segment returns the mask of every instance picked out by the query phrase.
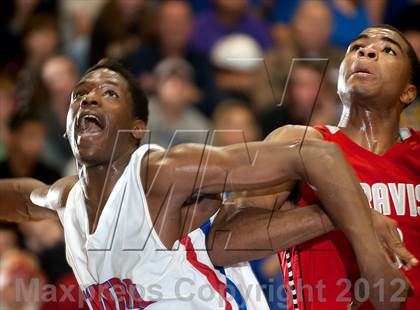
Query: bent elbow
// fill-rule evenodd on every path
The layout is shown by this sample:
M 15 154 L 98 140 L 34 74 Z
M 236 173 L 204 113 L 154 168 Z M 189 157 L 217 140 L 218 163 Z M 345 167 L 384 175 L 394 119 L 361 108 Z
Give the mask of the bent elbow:
M 230 256 L 226 246 L 227 239 L 222 237 L 220 234 L 216 234 L 210 233 L 206 241 L 206 246 L 209 257 L 214 266 L 224 266 L 230 264 Z

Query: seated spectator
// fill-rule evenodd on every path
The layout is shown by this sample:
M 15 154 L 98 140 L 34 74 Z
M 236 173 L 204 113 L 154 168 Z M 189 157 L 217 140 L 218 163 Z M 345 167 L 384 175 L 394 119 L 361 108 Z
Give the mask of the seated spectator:
M 20 57 L 22 53 L 20 42 L 26 25 L 31 17 L 37 14 L 43 13 L 45 14 L 54 12 L 54 1 L 29 0 L 12 0 L 8 1 L 0 1 L 0 37 L 8 44 L 2 44 L 0 56 L 0 67 L 4 68 L 9 73 L 18 73 Z
M 260 139 L 260 130 L 256 121 L 255 116 L 251 108 L 244 102 L 233 99 L 228 99 L 218 104 L 218 105 L 213 116 L 214 138 L 214 145 L 223 146 L 232 144 L 256 141 Z
M 151 26 L 152 14 L 149 5 L 149 1 L 143 0 L 109 0 L 102 9 L 94 23 L 91 38 L 89 57 L 89 65 L 95 64 L 102 58 L 107 57 L 117 59 L 122 59 L 127 55 L 132 52 L 142 43 L 147 39 L 151 31 Z
M 32 222 L 26 222 L 19 224 L 19 228 L 24 237 L 24 241 L 26 248 L 39 257 L 40 264 L 47 276 L 47 281 L 53 284 L 63 277 L 72 273 L 71 269 L 66 260 L 63 229 L 57 220 L 42 220 L 44 221 Z
M 407 39 L 413 47 L 416 53 L 417 57 L 420 57 L 420 25 L 418 20 L 420 15 L 420 4 L 410 6 L 400 14 L 396 19 L 396 25 L 398 29 L 402 31 Z M 413 102 L 402 112 L 400 126 L 403 127 L 410 127 L 420 131 L 420 97 L 418 93 L 417 99 Z
M 264 21 L 253 15 L 249 9 L 249 0 L 213 0 L 213 8 L 198 15 L 196 19 L 194 30 L 191 43 L 194 49 L 205 55 L 209 54 L 214 44 L 220 39 L 230 34 L 237 33 L 247 34 L 257 41 L 261 48 L 265 50 L 269 48 L 272 44 L 272 40 L 268 26 Z
M 9 131 L 8 124 L 12 115 L 13 115 L 15 107 L 15 97 L 14 99 L 15 86 L 13 82 L 6 76 L 0 76 L 0 161 L 4 160 L 6 153 L 6 147 L 9 135 Z
M 37 260 L 34 256 L 27 252 L 13 249 L 3 254 L 0 264 L 0 309 L 27 310 L 25 309 L 40 310 L 42 306 L 42 290 L 45 284 L 45 278 Z
M 5 222 L 0 221 L 0 263 L 2 259 L 2 255 L 8 251 L 8 250 L 15 249 L 19 248 L 19 235 L 18 231 L 17 226 L 15 223 Z
M 215 83 L 222 99 L 227 98 L 235 97 L 244 99 L 248 101 L 252 96 L 255 89 L 255 85 L 260 69 L 264 67 L 263 57 L 263 52 L 256 41 L 250 36 L 242 34 L 233 34 L 222 38 L 214 45 L 210 55 L 212 63 L 215 69 Z
M 202 89 L 203 95 L 201 100 L 196 106 L 207 115 L 211 115 L 213 110 L 215 89 L 213 79 L 213 74 L 211 66 L 207 58 L 193 50 L 189 45 L 193 24 L 193 19 L 191 7 L 186 1 L 178 0 L 170 0 L 161 3 L 158 8 L 156 22 L 156 32 L 155 39 L 143 45 L 123 61 L 129 69 L 138 78 L 143 89 L 150 93 L 154 92 L 156 87 L 155 79 L 153 75 L 153 71 L 157 64 L 162 60 L 169 57 L 181 58 L 189 62 L 194 69 L 194 82 L 198 88 Z
M 319 58 L 328 59 L 328 70 L 325 78 L 331 83 L 333 87 L 336 85 L 339 67 L 345 51 L 330 45 L 329 40 L 332 29 L 333 19 L 331 11 L 327 3 L 321 0 L 313 0 L 311 1 L 305 1 L 300 4 L 295 12 L 290 26 L 291 38 L 268 53 L 266 57 L 266 63 L 267 67 L 260 71 L 260 79 L 257 79 L 256 95 L 253 101 L 258 110 L 262 111 L 273 106 L 273 100 L 278 102 L 283 95 L 283 90 L 284 84 L 282 84 L 291 68 L 294 58 Z M 319 61 L 327 66 L 327 60 Z
M 365 29 L 372 24 L 366 4 L 361 1 L 355 0 L 330 0 L 331 4 L 331 8 L 334 16 L 334 30 L 331 37 L 331 43 L 339 47 L 346 48 L 355 37 Z
M 7 147 L 7 153 L 6 160 L 0 162 L 0 178 L 25 177 L 32 177 L 40 180 L 48 184 L 50 184 L 60 178 L 60 174 L 50 167 L 40 161 L 41 153 L 44 145 L 46 126 L 42 118 L 38 113 L 30 111 L 20 111 L 11 119 L 9 127 L 10 135 Z
M 63 167 L 73 158 L 71 149 L 68 141 L 63 138 L 66 126 L 66 118 L 72 90 L 79 80 L 79 74 L 75 63 L 69 58 L 60 54 L 49 59 L 43 64 L 41 69 L 42 81 L 48 95 L 44 99 L 48 105 L 44 111 L 47 127 L 45 146 L 43 150 L 42 157 L 43 161 L 48 163 L 58 171 L 62 172 Z
M 322 75 L 325 64 L 314 64 L 310 62 L 297 62 L 293 68 L 285 95 L 285 99 L 281 106 L 273 105 L 272 108 L 263 113 L 260 120 L 264 136 L 277 128 L 288 124 L 311 125 L 325 124 L 330 125 L 337 125 L 339 117 L 339 112 L 336 95 L 333 89 L 326 79 L 322 80 Z M 320 87 L 319 95 L 317 96 Z
M 93 28 L 93 25 L 105 2 L 104 0 L 91 0 L 87 1 L 59 1 L 60 9 L 60 26 L 62 33 L 63 49 L 65 54 L 71 57 L 78 67 L 79 72 L 85 72 L 89 66 L 89 55 L 91 43 L 91 36 Z
M 34 106 L 41 107 L 45 104 L 43 100 L 45 95 L 41 86 L 40 75 L 40 70 L 42 63 L 58 51 L 59 36 L 58 29 L 55 19 L 47 15 L 34 15 L 29 17 L 22 34 L 22 43 L 24 51 L 24 56 L 22 66 L 18 74 L 16 84 L 16 88 L 17 104 L 19 108 L 27 106 L 30 104 Z
M 322 1 L 329 6 L 332 12 L 333 20 L 332 32 L 330 38 L 330 42 L 337 47 L 346 48 L 352 39 L 358 35 L 362 30 L 366 28 L 374 21 L 379 21 L 382 15 L 376 11 L 383 9 L 383 1 L 357 0 L 326 0 Z M 272 13 L 272 17 L 275 24 L 273 28 L 274 35 L 278 44 L 280 45 L 292 38 L 291 32 L 289 26 L 299 6 L 312 1 L 300 0 L 290 0 L 288 1 L 276 1 Z M 376 5 L 371 4 L 376 3 Z
M 206 142 L 207 132 L 210 127 L 209 121 L 197 110 L 192 105 L 198 99 L 201 94 L 195 86 L 193 82 L 193 69 L 188 63 L 181 59 L 174 58 L 170 58 L 161 62 L 157 67 L 155 71 L 157 78 L 157 90 L 156 97 L 152 98 L 149 106 L 150 112 L 148 127 L 151 132 L 151 142 L 159 144 L 166 148 L 176 144 L 189 142 L 202 143 Z M 148 142 L 146 137 L 144 142 Z

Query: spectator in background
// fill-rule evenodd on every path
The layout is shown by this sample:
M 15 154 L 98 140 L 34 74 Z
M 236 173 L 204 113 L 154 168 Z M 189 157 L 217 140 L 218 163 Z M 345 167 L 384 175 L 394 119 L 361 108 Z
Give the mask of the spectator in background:
M 377 14 L 376 10 L 382 9 L 382 5 L 372 5 L 372 2 L 380 2 L 382 1 L 360 0 L 325 0 L 324 2 L 329 5 L 332 12 L 333 19 L 333 24 L 330 42 L 338 47 L 346 48 L 350 41 L 374 21 L 379 21 L 381 14 Z M 313 2 L 304 0 L 290 0 L 288 1 L 276 1 L 273 8 L 272 19 L 275 24 L 273 28 L 274 36 L 279 45 L 284 44 L 284 42 L 289 41 L 292 37 L 289 25 L 298 7 L 306 2 Z
M 44 145 L 46 126 L 43 120 L 39 114 L 35 112 L 19 111 L 12 119 L 9 126 L 10 136 L 7 147 L 7 153 L 6 160 L 0 162 L 0 178 L 25 177 L 32 177 L 41 180 L 47 184 L 50 184 L 60 178 L 60 174 L 53 169 L 40 161 L 41 153 Z
M 43 107 L 45 103 L 43 90 L 40 86 L 40 70 L 42 63 L 58 51 L 59 36 L 58 29 L 56 22 L 53 18 L 47 15 L 34 15 L 29 17 L 22 34 L 22 43 L 24 50 L 24 56 L 23 65 L 18 74 L 16 85 L 17 104 L 20 107 L 26 106 L 30 104 L 39 107 Z
M 271 83 L 274 87 L 274 98 L 280 101 L 283 91 L 283 84 L 279 82 L 284 81 L 290 69 L 294 58 L 329 58 L 328 69 L 326 78 L 334 87 L 338 78 L 338 70 L 345 51 L 332 46 L 329 42 L 333 22 L 331 10 L 326 2 L 322 0 L 303 1 L 296 10 L 290 26 L 291 32 L 291 39 L 278 46 L 267 55 L 266 59 L 268 74 L 266 70 L 262 70 L 260 74 L 262 76 L 258 80 L 258 93 L 254 101 L 262 110 L 273 107 L 273 91 L 267 81 L 267 77 L 271 79 Z
M 0 221 L 0 263 L 2 259 L 2 255 L 8 251 L 8 250 L 15 249 L 19 248 L 19 240 L 17 227 L 15 223 L 4 222 Z
M 45 283 L 45 278 L 36 258 L 27 252 L 19 250 L 10 250 L 3 254 L 0 264 L 0 309 L 27 310 L 40 310 L 42 306 L 41 297 L 43 287 Z M 17 298 L 18 295 L 22 298 Z
M 256 40 L 262 49 L 267 50 L 272 44 L 272 40 L 269 27 L 264 21 L 253 15 L 248 6 L 248 0 L 212 0 L 213 8 L 198 15 L 196 19 L 194 30 L 192 37 L 192 47 L 196 50 L 208 56 L 214 44 L 220 39 L 230 34 L 237 33 L 247 34 Z
M 63 277 L 73 273 L 66 260 L 63 229 L 57 220 L 44 220 L 37 222 L 26 222 L 19 224 L 19 228 L 24 237 L 26 249 L 27 248 L 38 257 L 42 268 L 47 275 L 49 283 L 55 283 Z
M 291 26 L 292 34 L 292 41 L 287 45 L 277 51 L 278 57 L 284 59 L 285 64 L 280 66 L 284 71 L 288 72 L 292 58 L 328 58 L 330 68 L 337 72 L 330 78 L 335 81 L 338 77 L 338 71 L 345 50 L 336 48 L 329 43 L 329 39 L 333 29 L 333 19 L 331 11 L 325 1 L 320 0 L 304 1 L 297 9 L 293 18 Z
M 15 105 L 15 97 L 14 99 L 15 86 L 13 82 L 6 76 L 0 75 L 0 161 L 4 160 L 6 153 L 6 146 L 8 142 L 9 134 L 9 130 L 8 125 L 11 117 L 14 111 Z
M 214 45 L 210 54 L 211 61 L 215 69 L 215 82 L 220 94 L 220 98 L 229 98 L 233 97 L 242 98 L 248 101 L 252 98 L 254 93 L 259 71 L 264 67 L 263 56 L 263 52 L 256 40 L 249 36 L 244 34 L 233 34 L 222 38 Z
M 77 65 L 79 72 L 83 72 L 87 70 L 89 66 L 89 56 L 91 36 L 94 22 L 103 6 L 106 3 L 105 0 L 90 0 L 88 1 L 60 1 L 60 28 L 62 32 L 62 36 L 64 48 L 64 52 L 74 60 Z
M 150 35 L 152 15 L 148 1 L 142 0 L 109 0 L 104 6 L 98 16 L 94 24 L 91 39 L 91 43 L 89 55 L 89 64 L 92 65 L 98 62 L 101 58 L 106 57 L 117 59 L 121 59 L 136 49 Z
M 19 40 L 20 40 L 23 29 L 29 17 L 36 11 L 39 6 L 39 0 L 16 0 L 12 1 L 0 1 L 0 32 L 3 42 L 7 42 L 7 44 L 2 44 L 0 56 L 0 66 L 4 66 L 7 71 L 14 73 L 18 70 L 18 57 L 21 53 L 20 44 Z
M 356 0 L 330 0 L 331 4 L 331 8 L 334 16 L 334 29 L 331 38 L 332 44 L 345 49 L 355 37 L 366 28 L 372 24 L 372 21 L 369 15 L 366 4 L 362 1 Z
M 79 80 L 79 73 L 75 64 L 71 59 L 63 55 L 59 55 L 51 58 L 46 61 L 42 67 L 41 72 L 43 85 L 47 91 L 47 95 L 44 99 L 47 104 L 47 109 L 45 109 L 45 115 L 47 127 L 46 140 L 45 146 L 43 150 L 42 159 L 47 162 L 57 170 L 62 172 L 63 166 L 67 164 L 73 157 L 68 141 L 63 138 L 63 134 L 65 130 L 67 113 L 72 90 Z
M 297 62 L 293 69 L 285 96 L 285 100 L 280 107 L 276 105 L 262 114 L 260 122 L 263 132 L 264 137 L 276 128 L 289 124 L 312 125 L 319 125 L 323 124 L 330 125 L 335 125 L 338 123 L 340 111 L 338 109 L 336 95 L 327 80 L 322 81 L 322 72 L 326 63 Z M 314 104 L 315 106 L 312 116 L 311 114 Z M 317 98 L 319 87 L 321 87 Z
M 162 59 L 170 57 L 181 58 L 189 62 L 194 69 L 194 82 L 196 86 L 202 90 L 203 95 L 201 101 L 197 103 L 197 108 L 207 115 L 211 115 L 213 109 L 215 98 L 215 88 L 213 80 L 213 74 L 211 66 L 207 58 L 191 49 L 189 45 L 193 24 L 193 18 L 191 8 L 187 1 L 177 0 L 170 0 L 162 2 L 158 8 L 155 28 L 156 32 L 154 40 L 143 45 L 124 60 L 126 66 L 138 78 L 143 89 L 150 93 L 154 92 L 156 87 L 155 79 L 153 75 L 153 71 L 156 66 Z
M 416 53 L 417 57 L 420 57 L 420 25 L 419 21 L 420 11 L 420 4 L 407 7 L 407 9 L 400 13 L 396 19 L 396 27 L 401 30 L 407 39 L 412 45 Z M 418 93 L 416 100 L 402 112 L 401 116 L 400 127 L 410 127 L 420 131 L 420 97 Z
M 260 138 L 260 130 L 256 121 L 255 116 L 250 106 L 241 101 L 233 99 L 228 99 L 218 104 L 213 117 L 213 125 L 215 132 L 215 136 L 214 145 L 221 146 L 246 142 L 258 141 Z
M 209 121 L 196 109 L 191 105 L 199 99 L 200 93 L 193 83 L 193 69 L 188 63 L 181 59 L 177 58 L 169 58 L 162 61 L 157 67 L 155 71 L 157 79 L 157 88 L 156 97 L 151 99 L 149 107 L 150 113 L 148 124 L 148 128 L 151 132 L 151 137 L 150 142 L 159 144 L 166 148 L 176 144 L 189 142 L 202 143 L 206 142 L 207 131 L 210 127 Z M 146 138 L 144 142 L 149 142 Z

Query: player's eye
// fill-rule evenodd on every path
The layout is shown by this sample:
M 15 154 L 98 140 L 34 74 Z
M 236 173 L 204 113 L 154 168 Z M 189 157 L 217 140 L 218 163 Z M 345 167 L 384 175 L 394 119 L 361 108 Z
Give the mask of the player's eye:
M 363 47 L 363 46 L 359 44 L 355 44 L 351 46 L 350 51 L 356 51 Z
M 74 100 L 79 99 L 87 94 L 87 91 L 83 90 L 78 90 L 74 92 L 73 93 L 72 99 Z
M 119 98 L 118 94 L 114 91 L 112 90 L 107 90 L 103 93 L 107 96 L 109 96 L 115 98 Z
M 384 52 L 391 55 L 396 56 L 396 54 L 395 50 L 390 47 L 385 47 L 383 50 Z

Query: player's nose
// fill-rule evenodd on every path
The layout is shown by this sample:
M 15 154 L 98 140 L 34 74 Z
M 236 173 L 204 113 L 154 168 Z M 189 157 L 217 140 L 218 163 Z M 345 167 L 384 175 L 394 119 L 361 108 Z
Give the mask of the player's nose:
M 362 58 L 364 57 L 368 58 L 372 60 L 377 60 L 378 56 L 378 55 L 377 51 L 373 48 L 369 46 L 368 46 L 360 48 L 357 52 L 357 56 L 358 58 Z
M 83 106 L 92 105 L 98 105 L 99 103 L 99 99 L 97 95 L 95 90 L 93 90 L 84 96 L 80 104 Z

